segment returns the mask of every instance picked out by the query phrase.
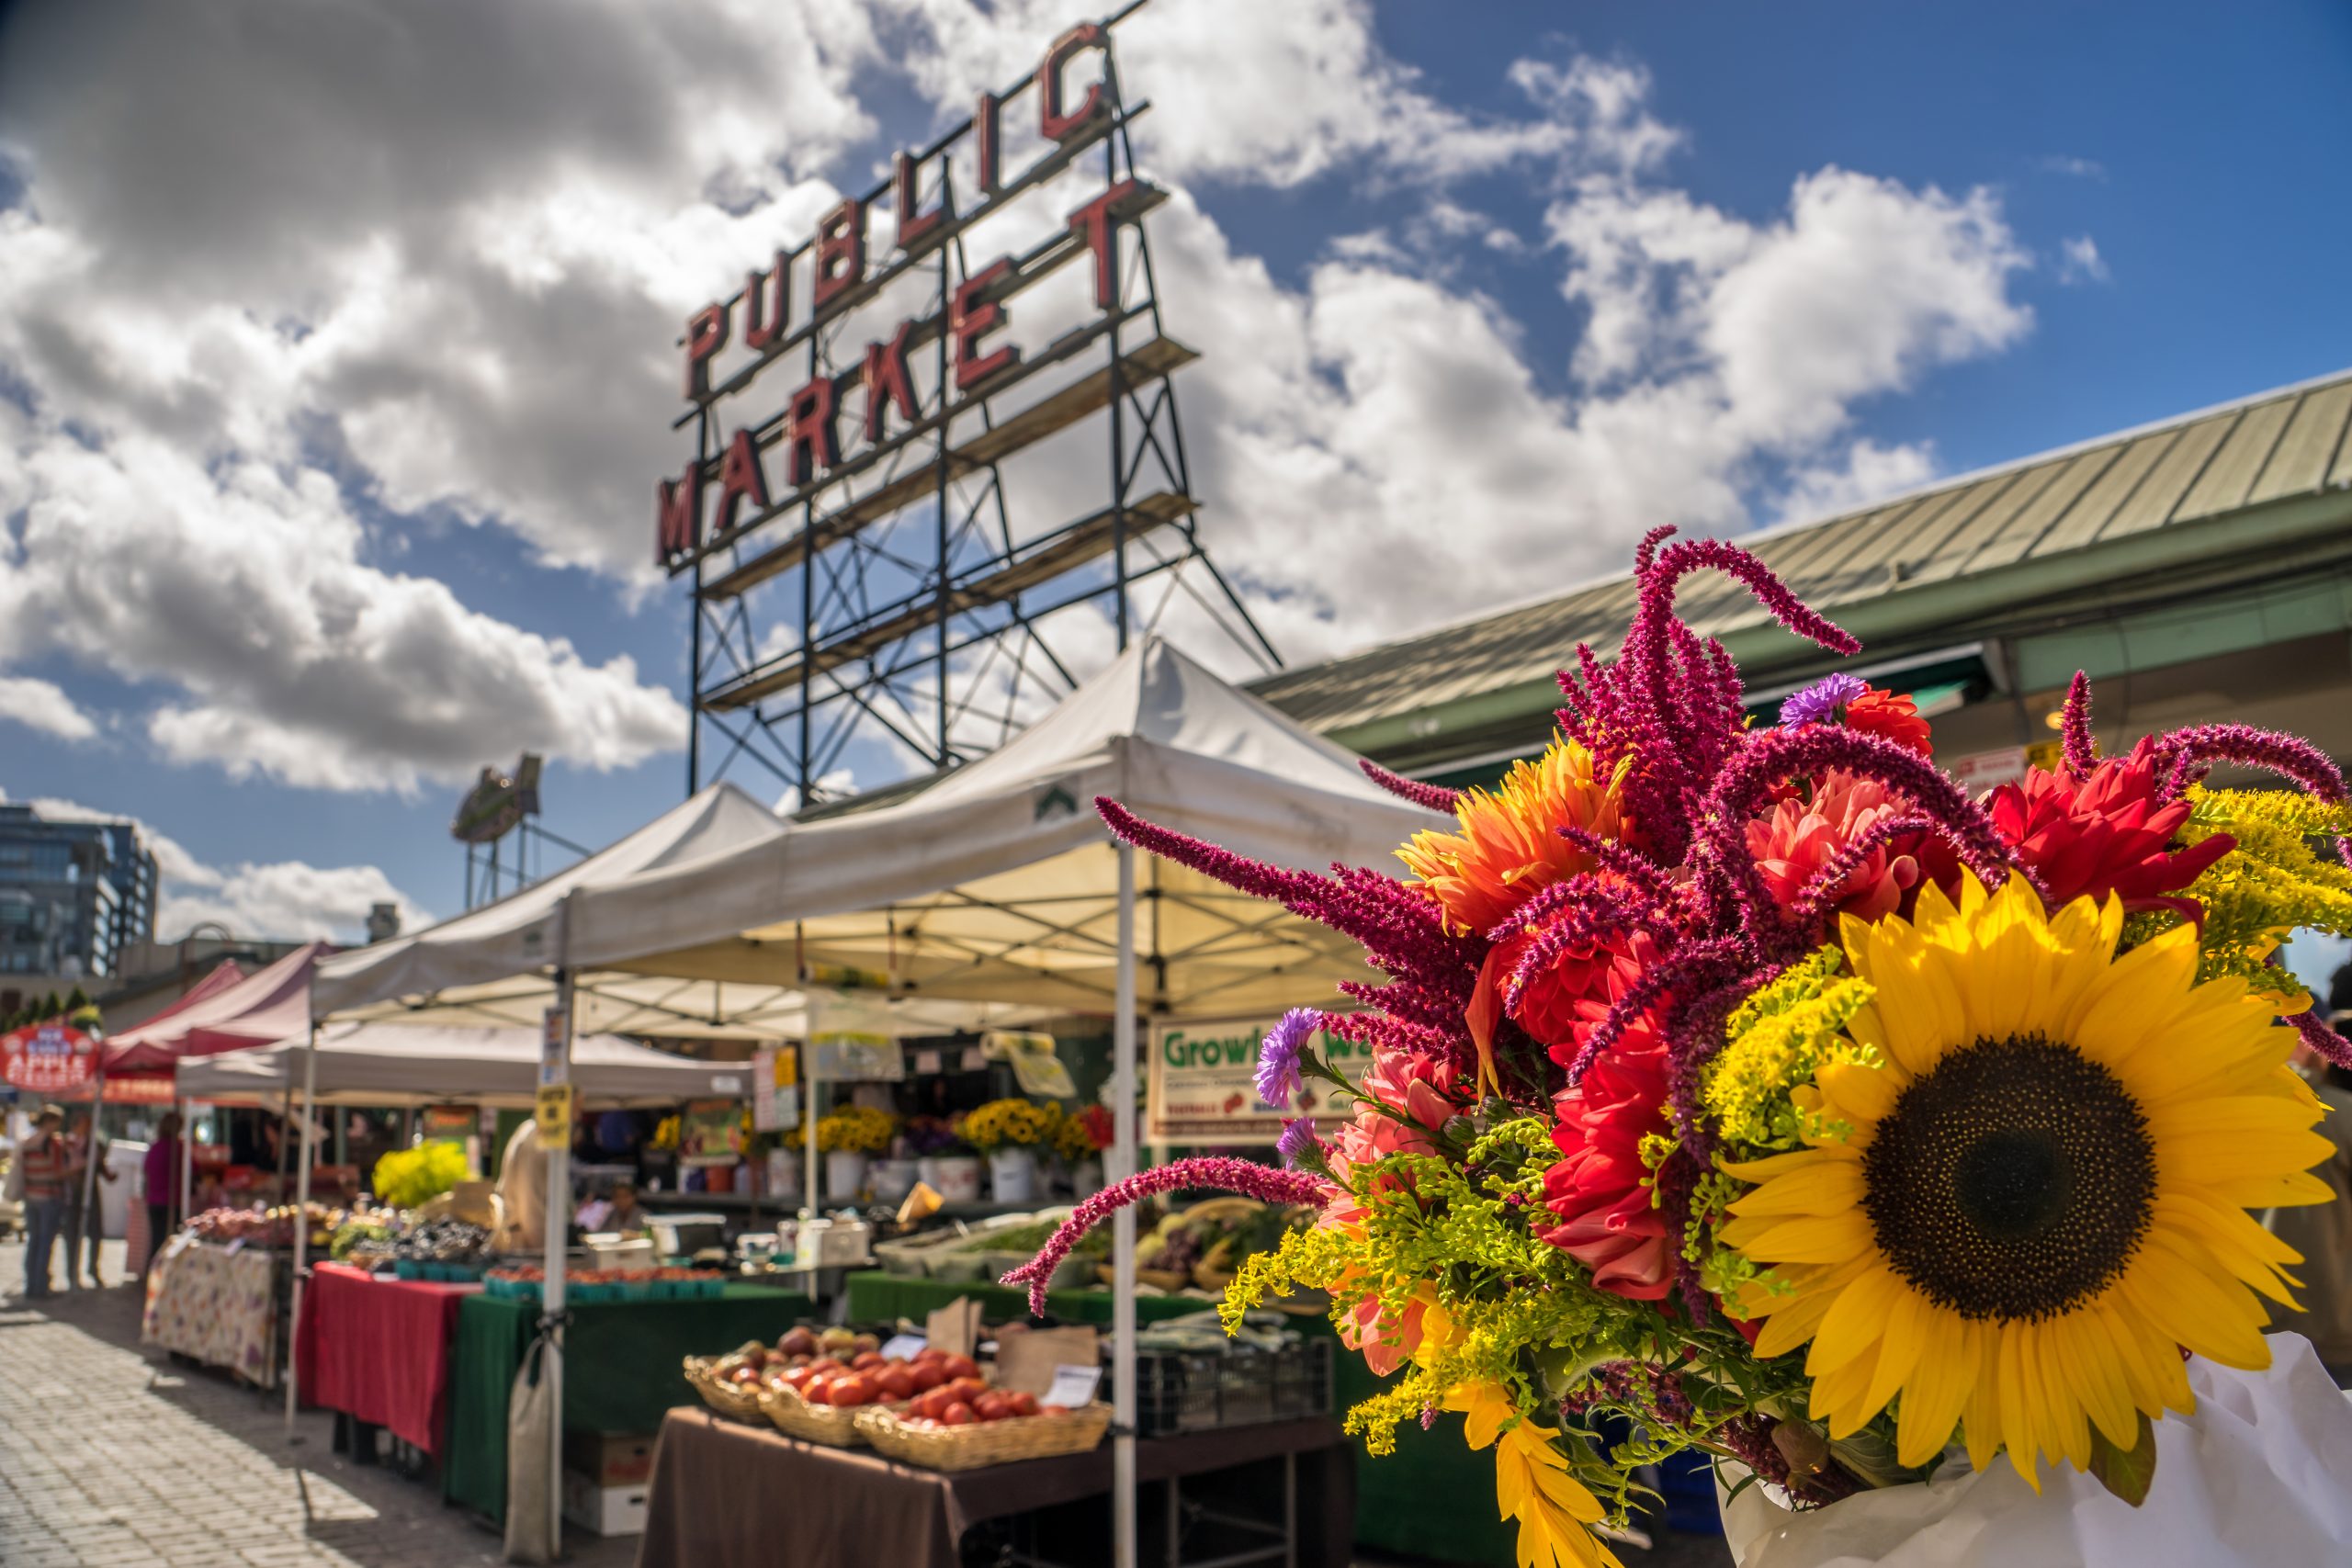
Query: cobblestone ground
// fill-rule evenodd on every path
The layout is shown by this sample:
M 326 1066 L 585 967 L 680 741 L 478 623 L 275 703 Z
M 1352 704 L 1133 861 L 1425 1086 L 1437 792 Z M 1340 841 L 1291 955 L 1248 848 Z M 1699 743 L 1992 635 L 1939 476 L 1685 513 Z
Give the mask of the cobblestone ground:
M 139 1345 L 136 1292 L 122 1286 L 28 1303 L 21 1299 L 23 1247 L 0 1245 L 0 1563 L 9 1568 L 75 1568 L 136 1564 L 176 1568 L 260 1568 L 327 1563 L 341 1568 L 466 1568 L 502 1562 L 500 1539 L 440 1501 L 435 1489 L 379 1468 L 354 1466 L 331 1451 L 331 1417 L 316 1412 L 300 1416 L 289 1446 L 280 1395 L 260 1393 L 213 1371 L 181 1367 Z M 634 1561 L 634 1541 L 572 1535 L 571 1561 L 580 1568 L 624 1568 Z M 119 1243 L 108 1246 L 105 1277 L 122 1280 Z

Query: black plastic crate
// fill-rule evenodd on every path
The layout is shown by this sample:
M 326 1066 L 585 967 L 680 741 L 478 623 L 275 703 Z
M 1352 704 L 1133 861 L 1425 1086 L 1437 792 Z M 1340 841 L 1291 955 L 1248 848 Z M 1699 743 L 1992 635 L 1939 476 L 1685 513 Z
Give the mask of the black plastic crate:
M 1215 1429 L 1329 1414 L 1332 1405 L 1331 1340 L 1317 1337 L 1271 1351 L 1238 1346 L 1226 1352 L 1139 1352 L 1137 1359 L 1137 1431 L 1146 1437 Z

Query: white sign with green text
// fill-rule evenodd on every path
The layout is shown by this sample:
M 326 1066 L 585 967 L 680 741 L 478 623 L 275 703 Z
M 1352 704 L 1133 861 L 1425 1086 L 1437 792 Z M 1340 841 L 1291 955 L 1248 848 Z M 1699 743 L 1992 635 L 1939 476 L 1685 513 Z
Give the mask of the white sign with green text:
M 1352 1100 L 1326 1079 L 1309 1078 L 1291 1108 L 1266 1107 L 1257 1095 L 1255 1075 L 1261 1043 L 1282 1015 L 1278 1011 L 1203 1020 L 1154 1021 L 1148 1066 L 1145 1142 L 1181 1145 L 1245 1145 L 1275 1143 L 1285 1117 L 1312 1116 L 1319 1131 L 1329 1133 L 1342 1124 L 1352 1112 Z M 1354 1085 L 1360 1084 L 1372 1061 L 1371 1047 L 1318 1032 L 1311 1043 L 1314 1053 Z

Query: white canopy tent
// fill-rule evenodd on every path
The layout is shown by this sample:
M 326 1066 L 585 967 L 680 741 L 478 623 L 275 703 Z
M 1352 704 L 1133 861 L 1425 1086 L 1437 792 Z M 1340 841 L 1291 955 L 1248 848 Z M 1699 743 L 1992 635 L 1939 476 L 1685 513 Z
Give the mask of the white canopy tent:
M 1113 1015 L 1117 1140 L 1107 1174 L 1115 1181 L 1136 1169 L 1135 1031 L 1138 1011 L 1194 1016 L 1329 1000 L 1335 980 L 1367 976 L 1359 948 L 1273 908 L 1154 859 L 1138 883 L 1133 852 L 1114 842 L 1091 805 L 1106 794 L 1154 822 L 1291 869 L 1385 863 L 1404 839 L 1442 820 L 1372 784 L 1352 754 L 1317 738 L 1159 639 L 1145 639 L 1003 748 L 901 802 L 761 838 L 724 853 L 654 866 L 621 881 L 581 888 L 571 903 L 567 954 L 580 968 L 724 984 L 847 968 L 925 998 L 1019 1000 Z M 1115 1228 L 1116 1563 L 1135 1563 L 1134 1214 L 1122 1210 Z
M 220 1103 L 277 1103 L 310 1077 L 311 1102 L 319 1105 L 415 1106 L 451 1100 L 511 1109 L 532 1105 L 541 1054 L 541 1032 L 531 1029 L 345 1023 L 325 1027 L 318 1032 L 314 1074 L 305 1062 L 307 1036 L 189 1062 L 181 1071 L 179 1092 L 187 1098 Z M 572 1079 L 582 1099 L 613 1107 L 661 1106 L 720 1093 L 740 1093 L 746 1065 L 687 1059 L 608 1036 L 590 1035 L 574 1041 Z

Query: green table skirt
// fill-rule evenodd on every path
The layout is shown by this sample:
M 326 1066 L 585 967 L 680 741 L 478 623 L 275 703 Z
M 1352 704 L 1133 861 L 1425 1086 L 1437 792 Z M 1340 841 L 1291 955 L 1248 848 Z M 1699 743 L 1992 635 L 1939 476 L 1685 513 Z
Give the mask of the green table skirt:
M 773 1342 L 788 1327 L 813 1315 L 811 1300 L 797 1292 L 730 1282 L 717 1300 L 602 1303 L 575 1306 L 566 1336 L 564 1423 L 567 1429 L 616 1434 L 654 1433 L 669 1407 L 696 1401 L 681 1378 L 680 1364 L 686 1355 L 719 1355 L 751 1339 Z M 512 1383 L 534 1334 L 538 1303 L 474 1295 L 460 1303 L 451 1374 L 447 1440 L 443 1461 L 444 1497 L 503 1522 L 507 1478 L 507 1414 Z
M 1459 1414 L 1442 1414 L 1429 1431 L 1408 1422 L 1397 1429 L 1395 1455 L 1378 1459 L 1360 1455 L 1356 1532 L 1359 1544 L 1451 1563 L 1510 1565 L 1515 1562 L 1515 1531 L 1496 1515 L 1493 1454 L 1467 1449 Z M 1025 1293 L 993 1283 L 957 1283 L 872 1272 L 853 1274 L 848 1280 L 850 1317 L 860 1323 L 908 1318 L 919 1323 L 932 1311 L 958 1297 L 978 1299 L 990 1322 L 1026 1315 Z M 1386 1381 L 1374 1376 L 1359 1355 L 1341 1347 L 1333 1353 L 1335 1415 L 1379 1392 Z M 1066 1321 L 1109 1325 L 1114 1298 L 1108 1289 L 1051 1292 L 1048 1311 Z M 1146 1324 L 1202 1310 L 1211 1304 L 1195 1297 L 1145 1295 L 1136 1297 L 1137 1319 Z M 1338 1337 L 1328 1318 L 1302 1314 L 1291 1320 L 1304 1334 Z

